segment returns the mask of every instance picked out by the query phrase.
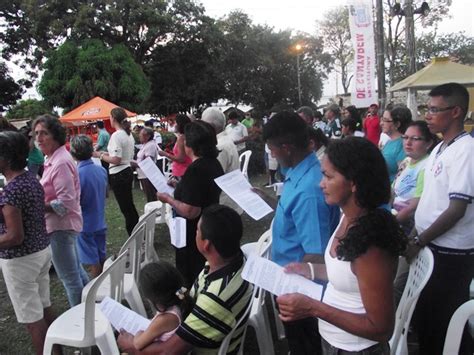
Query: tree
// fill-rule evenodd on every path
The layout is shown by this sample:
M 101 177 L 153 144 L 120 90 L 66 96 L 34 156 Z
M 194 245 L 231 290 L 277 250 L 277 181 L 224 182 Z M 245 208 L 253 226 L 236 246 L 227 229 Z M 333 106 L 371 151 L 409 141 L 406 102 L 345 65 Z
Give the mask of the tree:
M 418 38 L 416 43 L 417 53 L 417 68 L 418 70 L 431 61 L 432 58 L 437 57 L 449 57 L 453 60 L 462 64 L 470 65 L 474 65 L 474 59 L 473 55 L 474 51 L 474 37 L 469 37 L 463 32 L 444 34 L 438 35 L 435 31 L 423 35 Z
M 140 111 L 149 94 L 149 83 L 140 66 L 136 64 L 127 48 L 122 45 L 116 45 L 110 48 L 97 40 L 86 40 L 79 43 L 68 41 L 55 50 L 49 53 L 48 59 L 45 63 L 45 71 L 38 88 L 39 92 L 44 98 L 48 105 L 63 107 L 67 111 L 85 102 L 95 96 L 100 96 L 128 109 Z
M 0 61 L 0 111 L 2 111 L 7 107 L 13 104 L 20 98 L 22 94 L 22 90 L 19 84 L 18 85 L 10 75 L 8 68 L 6 64 Z
M 349 16 L 347 6 L 339 6 L 329 11 L 324 14 L 324 20 L 319 21 L 319 30 L 321 35 L 324 40 L 324 46 L 328 51 L 330 53 L 336 67 L 336 71 L 341 74 L 341 83 L 345 94 L 348 94 L 348 91 L 353 75 L 350 74 L 349 65 L 353 59 L 353 50 L 350 33 L 349 24 Z
M 54 114 L 52 107 L 45 102 L 45 101 L 33 99 L 28 99 L 26 100 L 21 100 L 8 111 L 6 115 L 7 119 L 24 118 L 28 118 L 33 119 L 40 115 L 47 114 Z
M 277 104 L 288 105 L 295 107 L 299 106 L 297 77 L 298 77 L 296 61 L 300 54 L 300 67 L 302 102 L 309 103 L 320 98 L 322 90 L 322 81 L 328 66 L 328 57 L 323 53 L 320 39 L 304 34 L 293 36 L 290 31 L 275 32 L 272 28 L 265 26 L 253 25 L 247 14 L 236 10 L 221 20 L 219 24 L 225 38 L 224 47 L 224 57 L 221 63 L 221 75 L 225 83 L 225 97 L 234 104 L 241 103 L 251 104 L 258 109 L 267 110 Z M 295 53 L 293 49 L 296 43 L 301 43 L 303 47 L 303 53 Z
M 224 83 L 220 71 L 220 62 L 222 58 L 222 50 L 223 36 L 212 18 L 203 18 L 198 25 L 188 28 L 188 34 L 174 38 L 165 45 L 158 47 L 154 52 L 147 67 L 147 71 L 151 84 L 151 95 L 149 101 L 150 112 L 165 114 L 181 111 L 188 111 L 192 108 L 211 103 L 223 97 L 224 91 Z
M 192 0 L 79 0 L 56 1 L 48 0 L 39 1 L 21 0 L 3 1 L 0 10 L 0 40 L 4 45 L 2 56 L 8 60 L 15 54 L 22 54 L 26 61 L 23 65 L 39 66 L 47 51 L 56 48 L 66 40 L 81 41 L 87 39 L 99 39 L 109 46 L 123 44 L 129 49 L 137 63 L 142 64 L 147 63 L 154 50 L 162 44 L 174 37 L 180 37 L 187 28 L 198 24 L 204 12 L 203 7 Z
M 401 15 L 394 15 L 392 12 L 393 6 L 398 2 L 395 0 L 385 0 L 384 5 L 384 11 L 386 22 L 384 26 L 385 32 L 384 38 L 385 48 L 385 58 L 388 63 L 388 81 L 390 86 L 408 76 L 406 71 L 408 60 L 406 56 L 405 43 L 405 18 Z M 435 26 L 442 18 L 446 17 L 449 11 L 451 0 L 428 0 L 430 11 L 427 16 L 419 16 L 415 18 L 415 27 L 420 26 L 426 29 Z

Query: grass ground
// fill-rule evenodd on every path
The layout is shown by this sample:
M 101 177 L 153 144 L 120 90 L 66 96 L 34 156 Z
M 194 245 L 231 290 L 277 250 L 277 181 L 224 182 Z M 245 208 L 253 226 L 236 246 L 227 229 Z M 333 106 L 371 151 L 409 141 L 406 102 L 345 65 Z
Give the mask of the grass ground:
M 3 278 L 0 272 L 0 355 L 19 354 L 33 354 L 30 338 L 24 326 L 18 324 L 6 290 Z M 108 226 L 107 245 L 107 254 L 111 255 L 118 252 L 121 246 L 127 237 L 123 217 L 119 210 L 112 192 L 107 200 L 106 217 Z M 268 216 L 259 221 L 255 221 L 243 213 L 244 233 L 242 244 L 249 242 L 256 241 L 263 232 L 269 228 L 273 215 Z M 163 225 L 158 225 L 155 234 L 155 248 L 160 258 L 174 263 L 174 251 L 169 242 L 169 234 L 167 228 Z M 68 307 L 66 295 L 62 285 L 54 273 L 51 273 L 51 299 L 57 314 L 63 313 Z M 258 349 L 256 345 L 256 336 L 254 330 L 249 330 L 245 345 L 245 354 L 258 354 Z M 135 204 L 140 215 L 142 214 L 145 202 L 143 193 L 135 183 L 134 196 Z M 275 349 L 277 354 L 285 354 L 287 351 L 285 342 L 276 342 Z M 251 179 L 255 187 L 265 182 L 265 177 L 260 175 Z M 72 353 L 72 350 L 67 352 Z

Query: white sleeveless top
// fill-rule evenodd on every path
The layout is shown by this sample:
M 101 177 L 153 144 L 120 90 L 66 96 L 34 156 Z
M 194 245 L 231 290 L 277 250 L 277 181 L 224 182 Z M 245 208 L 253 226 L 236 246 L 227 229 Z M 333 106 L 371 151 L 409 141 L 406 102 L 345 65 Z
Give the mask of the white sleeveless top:
M 345 217 L 342 214 L 341 221 L 329 241 L 325 251 L 325 261 L 329 283 L 324 294 L 323 303 L 348 312 L 359 314 L 366 313 L 362 301 L 357 278 L 352 271 L 350 262 L 333 258 L 330 254 L 331 247 L 335 234 Z M 378 343 L 371 340 L 360 337 L 347 332 L 319 318 L 319 331 L 321 335 L 328 343 L 337 348 L 348 351 L 360 351 Z
M 177 330 L 179 327 L 181 323 L 181 312 L 178 306 L 173 306 L 163 312 L 158 311 L 152 320 L 153 321 L 157 316 L 168 313 L 171 314 L 175 315 L 178 319 L 179 322 L 177 327 L 174 329 L 170 331 L 164 333 L 160 336 L 154 339 L 154 342 L 164 342 L 168 340 Z

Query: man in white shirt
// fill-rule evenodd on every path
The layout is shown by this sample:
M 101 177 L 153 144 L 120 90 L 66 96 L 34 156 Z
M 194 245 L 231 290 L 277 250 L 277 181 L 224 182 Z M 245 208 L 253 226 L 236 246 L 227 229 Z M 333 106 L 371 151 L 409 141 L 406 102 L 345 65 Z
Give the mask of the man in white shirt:
M 239 120 L 239 114 L 235 111 L 231 111 L 228 115 L 229 124 L 227 126 L 225 130 L 227 134 L 232 140 L 236 146 L 238 153 L 242 153 L 245 149 L 245 142 L 248 138 L 248 133 L 247 129 Z
M 217 149 L 219 150 L 219 154 L 217 158 L 221 165 L 225 174 L 235 170 L 240 169 L 239 156 L 236 146 L 232 140 L 224 130 L 226 121 L 225 116 L 218 108 L 212 107 L 208 107 L 202 114 L 202 120 L 212 125 L 216 131 L 217 145 Z M 220 203 L 229 207 L 235 210 L 240 214 L 244 211 L 222 191 L 220 198 Z
M 464 119 L 467 113 L 469 101 L 469 94 L 465 87 L 456 83 L 447 83 L 431 89 L 426 118 L 431 133 L 441 133 L 444 140 L 434 148 L 427 161 L 424 176 L 424 189 L 415 214 L 415 227 L 407 254 L 409 258 L 415 256 L 422 247 L 429 247 L 434 254 L 434 268 L 430 279 L 420 295 L 414 316 L 418 334 L 420 355 L 429 354 L 441 354 L 448 325 L 452 315 L 460 305 L 469 300 L 469 286 L 474 275 L 474 155 L 474 140 L 464 130 Z M 461 344 L 460 354 L 472 354 L 474 349 L 469 334 L 465 331 Z

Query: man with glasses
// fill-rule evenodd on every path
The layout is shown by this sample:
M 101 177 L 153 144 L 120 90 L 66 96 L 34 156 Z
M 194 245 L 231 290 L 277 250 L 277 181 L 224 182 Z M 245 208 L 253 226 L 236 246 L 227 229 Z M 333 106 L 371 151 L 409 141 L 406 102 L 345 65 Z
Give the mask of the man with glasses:
M 469 95 L 465 87 L 456 83 L 447 83 L 431 89 L 426 120 L 431 133 L 441 133 L 444 139 L 434 148 L 427 161 L 424 176 L 424 189 L 415 216 L 415 226 L 408 252 L 408 257 L 414 257 L 420 249 L 426 246 L 432 250 L 434 257 L 434 268 L 430 280 L 420 295 L 414 317 L 419 339 L 420 354 L 442 354 L 447 328 L 452 315 L 459 306 L 469 300 L 469 286 L 474 274 L 474 208 L 473 204 L 474 194 L 474 140 L 463 129 L 464 119 L 468 111 Z M 461 354 L 472 354 L 472 340 L 465 331 L 461 345 Z

